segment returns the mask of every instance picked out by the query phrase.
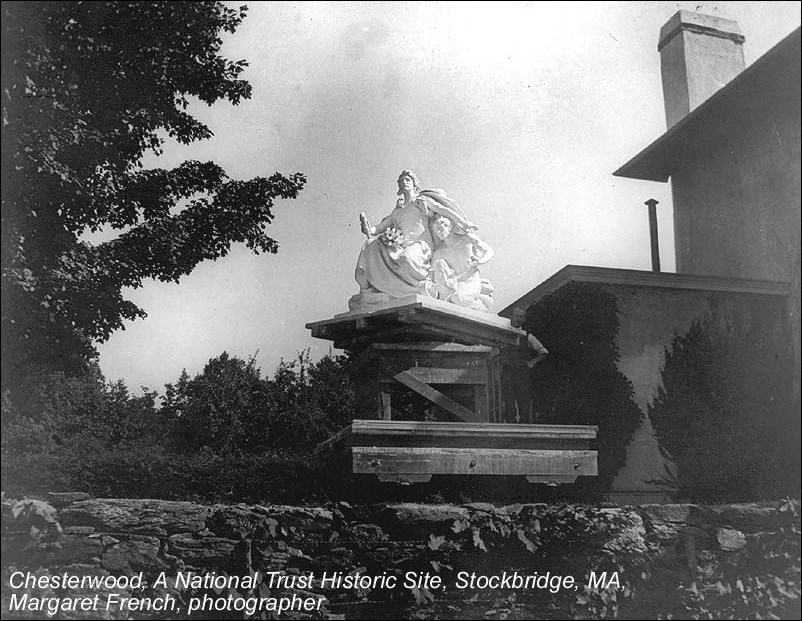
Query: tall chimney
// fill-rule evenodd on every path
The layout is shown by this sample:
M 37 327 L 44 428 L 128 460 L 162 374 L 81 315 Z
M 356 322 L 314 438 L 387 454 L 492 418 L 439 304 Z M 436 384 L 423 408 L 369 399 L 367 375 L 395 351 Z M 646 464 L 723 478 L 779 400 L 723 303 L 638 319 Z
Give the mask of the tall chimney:
M 661 28 L 658 49 L 661 55 L 662 80 L 667 124 L 670 128 L 736 76 L 745 68 L 742 46 L 744 39 L 737 22 L 704 14 L 680 10 Z

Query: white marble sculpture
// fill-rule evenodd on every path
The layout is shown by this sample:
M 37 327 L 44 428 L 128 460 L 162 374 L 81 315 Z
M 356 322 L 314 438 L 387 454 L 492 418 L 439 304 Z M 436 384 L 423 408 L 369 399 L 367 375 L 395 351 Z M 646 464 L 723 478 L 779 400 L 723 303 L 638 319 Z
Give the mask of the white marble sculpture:
M 489 281 L 481 277 L 478 266 L 488 262 L 494 255 L 492 248 L 478 237 L 475 231 L 458 231 L 449 218 L 441 216 L 434 221 L 433 228 L 436 240 L 432 258 L 431 278 L 435 286 L 431 290 L 438 298 L 462 306 L 482 311 L 492 312 L 494 304 L 492 296 L 493 288 Z
M 492 311 L 492 285 L 479 275 L 478 266 L 491 259 L 494 251 L 475 234 L 477 227 L 469 220 L 459 205 L 440 189 L 421 189 L 414 172 L 405 169 L 398 178 L 398 199 L 394 210 L 376 226 L 371 225 L 363 211 L 360 215 L 361 230 L 367 238 L 358 258 L 354 275 L 361 291 L 349 300 L 351 310 L 369 309 L 371 305 L 410 295 L 425 295 L 477 310 Z

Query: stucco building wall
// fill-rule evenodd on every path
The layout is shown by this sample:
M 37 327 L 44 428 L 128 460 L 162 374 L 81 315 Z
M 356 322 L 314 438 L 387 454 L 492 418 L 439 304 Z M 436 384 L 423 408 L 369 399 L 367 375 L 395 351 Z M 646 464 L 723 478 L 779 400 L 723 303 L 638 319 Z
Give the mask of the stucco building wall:
M 678 273 L 787 281 L 792 279 L 799 249 L 800 227 L 800 123 L 795 106 L 783 106 L 777 100 L 766 102 L 760 100 L 740 128 L 683 161 L 682 166 L 672 177 L 677 267 Z
M 706 322 L 717 328 L 745 333 L 757 325 L 770 328 L 768 334 L 778 349 L 782 347 L 786 337 L 782 332 L 785 297 L 740 292 L 659 288 L 646 286 L 601 285 L 617 297 L 619 312 L 619 330 L 616 343 L 620 354 L 619 370 L 633 383 L 635 401 L 646 417 L 627 448 L 627 463 L 617 475 L 612 487 L 613 496 L 623 500 L 631 495 L 633 501 L 647 493 L 649 489 L 660 490 L 646 481 L 659 478 L 670 465 L 660 453 L 647 412 L 661 385 L 666 349 L 670 350 L 674 337 L 685 335 L 694 322 Z

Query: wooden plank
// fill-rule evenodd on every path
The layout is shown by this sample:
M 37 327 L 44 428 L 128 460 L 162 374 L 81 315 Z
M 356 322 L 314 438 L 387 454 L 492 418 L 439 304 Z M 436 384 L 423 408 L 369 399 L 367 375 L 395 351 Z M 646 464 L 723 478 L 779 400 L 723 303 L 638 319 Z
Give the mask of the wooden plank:
M 368 352 L 375 343 L 377 336 L 375 332 L 371 332 L 360 336 L 347 335 L 334 338 L 334 347 L 340 349 L 361 350 L 361 353 Z M 381 338 L 401 338 L 416 334 L 409 326 L 390 329 L 381 330 Z
M 384 375 L 388 379 L 401 370 L 407 370 L 411 367 L 446 369 L 483 369 L 487 366 L 488 358 L 479 354 L 467 353 L 427 352 L 423 351 L 413 352 L 400 351 L 392 354 L 388 352 L 376 353 L 370 360 L 371 366 L 380 366 L 388 372 Z
M 383 420 L 390 421 L 392 417 L 391 397 L 390 393 L 385 392 L 381 392 L 381 417 Z
M 395 447 L 485 449 L 563 450 L 592 450 L 596 427 L 573 425 L 547 425 L 487 423 L 417 421 L 391 420 L 362 420 L 358 419 L 317 446 L 314 453 L 328 459 L 333 454 L 341 454 L 351 447 Z
M 474 353 L 485 354 L 493 352 L 496 348 L 484 345 L 470 345 L 454 343 L 446 343 L 438 341 L 431 341 L 429 342 L 395 343 L 377 343 L 373 344 L 371 349 L 395 351 L 401 350 L 410 351 L 426 351 L 456 353 Z
M 456 402 L 446 395 L 425 383 L 419 380 L 404 370 L 394 376 L 394 378 L 412 390 L 420 394 L 448 412 L 461 419 L 467 421 L 480 422 L 476 413 Z
M 380 340 L 385 333 L 407 325 L 417 334 L 436 339 L 486 345 L 509 345 L 517 342 L 525 333 L 519 329 L 512 327 L 507 319 L 421 296 L 411 296 L 407 298 L 390 301 L 367 310 L 354 311 L 338 315 L 331 319 L 305 324 L 314 336 L 342 343 L 366 334 L 373 334 Z
M 525 334 L 521 329 L 512 327 L 508 318 L 501 317 L 494 313 L 490 313 L 471 309 L 435 299 L 422 296 L 418 296 L 418 300 L 422 312 L 429 314 L 437 314 L 460 318 L 472 322 L 483 324 L 507 331 Z
M 435 328 L 464 334 L 476 341 L 486 341 L 496 344 L 513 345 L 517 344 L 522 336 L 517 329 L 500 330 L 497 326 L 468 321 L 464 319 L 457 319 L 448 313 L 432 312 L 423 313 L 419 310 L 418 321 L 424 325 Z
M 477 384 L 484 385 L 486 381 L 486 372 L 480 367 L 470 367 L 458 369 L 454 368 L 446 368 L 424 367 L 410 367 L 405 371 L 422 382 L 429 384 L 435 383 L 444 384 Z
M 489 415 L 488 401 L 487 397 L 488 393 L 486 385 L 483 383 L 479 385 L 475 385 L 473 391 L 474 407 L 478 417 L 482 420 L 489 421 Z
M 430 474 L 408 474 L 386 473 L 377 473 L 378 481 L 385 482 L 405 484 L 424 483 L 431 481 L 432 475 Z
M 542 438 L 538 439 L 486 437 L 478 436 L 430 436 L 418 434 L 381 436 L 352 434 L 342 446 L 343 448 L 356 446 L 407 447 L 479 448 L 494 448 L 538 450 L 594 450 L 594 441 L 578 439 Z M 393 419 L 403 417 L 393 411 Z
M 453 317 L 442 313 L 424 314 L 414 309 L 410 309 L 398 315 L 398 321 L 412 326 L 417 326 L 428 331 L 441 334 L 452 341 L 465 341 L 472 344 L 479 342 L 489 346 L 509 346 L 518 344 L 520 336 L 515 332 L 502 331 L 492 326 L 476 323 L 470 324 L 462 319 Z
M 358 310 L 337 314 L 332 318 L 325 320 L 307 323 L 304 327 L 311 329 L 323 325 L 343 325 L 357 318 L 367 316 L 378 317 L 385 316 L 392 317 L 397 316 L 398 308 L 411 307 L 420 307 L 421 305 L 417 300 L 417 296 L 409 296 L 409 297 L 398 299 L 384 303 L 372 305 L 369 310 Z
M 433 436 L 452 436 L 456 435 L 467 436 L 494 437 L 557 438 L 595 439 L 598 430 L 597 426 L 583 425 L 511 424 L 507 423 L 472 422 L 388 421 L 357 419 L 351 425 L 352 433 L 364 435 L 394 435 L 421 434 Z
M 352 447 L 353 472 L 398 475 L 430 475 L 435 474 L 458 475 L 489 475 L 549 477 L 553 479 L 597 475 L 597 453 L 593 451 L 559 451 L 500 449 L 420 448 L 383 447 Z
M 311 335 L 316 338 L 328 339 L 331 333 L 329 327 L 324 325 L 317 326 L 311 327 Z
M 330 319 L 306 324 L 307 328 L 323 324 L 341 323 L 362 316 L 378 316 L 392 314 L 396 314 L 399 309 L 415 309 L 428 314 L 441 313 L 470 322 L 485 324 L 502 330 L 519 331 L 512 327 L 509 320 L 496 314 L 473 310 L 426 296 L 412 295 L 376 304 L 366 308 L 339 314 Z
M 490 408 L 489 407 L 489 387 L 488 383 L 489 377 L 487 363 L 476 369 L 480 374 L 482 380 L 478 385 L 474 386 L 474 409 L 481 420 L 489 421 Z
M 578 475 L 577 476 L 565 475 L 527 475 L 526 478 L 529 483 L 537 483 L 549 485 L 569 484 L 575 482 Z
M 340 445 L 352 434 L 352 426 L 349 425 L 334 434 L 316 446 L 312 454 L 326 453 L 324 452 L 337 450 L 338 445 Z

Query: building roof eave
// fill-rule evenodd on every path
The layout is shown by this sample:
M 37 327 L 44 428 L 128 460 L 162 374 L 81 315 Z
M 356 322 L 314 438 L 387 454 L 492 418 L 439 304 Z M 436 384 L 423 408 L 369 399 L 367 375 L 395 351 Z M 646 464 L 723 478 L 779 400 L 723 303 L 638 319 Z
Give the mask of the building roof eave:
M 511 317 L 514 307 L 526 308 L 572 282 L 594 283 L 606 285 L 645 287 L 667 289 L 714 291 L 775 296 L 787 296 L 790 290 L 790 282 L 696 275 L 577 265 L 567 265 L 498 313 L 502 317 Z
M 741 124 L 749 111 L 762 108 L 767 98 L 795 98 L 797 107 L 799 102 L 800 29 L 799 27 L 760 58 L 668 130 L 660 137 L 614 172 L 614 176 L 662 182 L 666 182 L 673 173 L 677 171 L 686 157 L 700 146 L 709 145 L 710 141 L 729 134 Z

